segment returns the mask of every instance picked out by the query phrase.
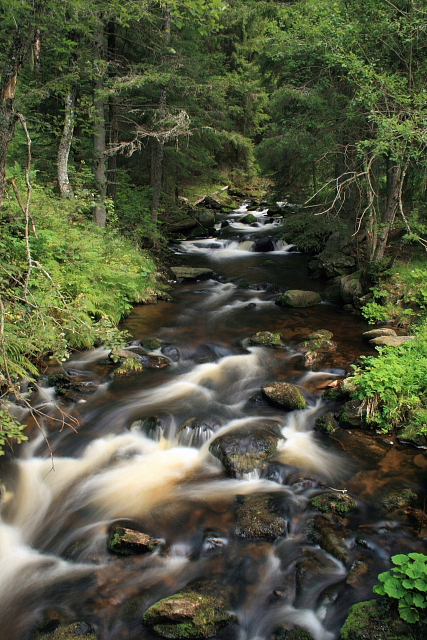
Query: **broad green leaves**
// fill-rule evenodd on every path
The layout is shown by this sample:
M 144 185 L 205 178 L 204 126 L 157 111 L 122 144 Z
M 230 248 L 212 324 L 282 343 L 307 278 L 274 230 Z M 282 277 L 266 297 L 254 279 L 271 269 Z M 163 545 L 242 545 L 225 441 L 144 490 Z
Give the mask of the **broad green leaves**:
M 398 607 L 400 615 L 404 620 L 410 623 L 416 622 L 420 620 L 420 610 L 427 609 L 427 597 L 425 594 L 427 591 L 427 555 L 416 553 L 409 553 L 408 555 L 402 554 L 395 555 L 391 559 L 396 566 L 389 571 L 381 573 L 378 577 L 381 584 L 374 586 L 374 592 L 380 595 L 385 595 L 399 600 Z

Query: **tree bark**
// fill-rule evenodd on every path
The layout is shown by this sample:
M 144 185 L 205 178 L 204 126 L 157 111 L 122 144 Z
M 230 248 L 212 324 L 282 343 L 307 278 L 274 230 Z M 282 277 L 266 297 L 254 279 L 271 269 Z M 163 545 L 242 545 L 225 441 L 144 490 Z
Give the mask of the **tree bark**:
M 77 87 L 75 84 L 65 97 L 65 110 L 63 130 L 58 149 L 57 164 L 57 172 L 60 194 L 62 198 L 72 197 L 73 193 L 69 183 L 68 168 L 68 160 L 73 136 L 75 117 L 75 105 L 77 93 Z
M 381 260 L 384 256 L 390 230 L 394 222 L 398 208 L 401 191 L 401 184 L 404 178 L 404 169 L 400 166 L 393 163 L 390 167 L 390 162 L 387 162 L 387 190 L 386 205 L 381 220 L 376 246 L 373 257 L 374 262 Z
M 116 97 L 112 94 L 109 98 L 109 131 L 108 140 L 110 145 L 117 145 L 118 141 L 118 113 Z M 107 184 L 107 194 L 115 203 L 117 190 L 117 155 L 113 154 L 108 157 Z M 108 59 L 110 63 L 115 61 L 116 55 L 116 34 L 117 26 L 115 21 L 111 20 L 108 25 Z M 110 64 L 110 77 L 115 76 L 114 66 Z
M 107 214 L 105 201 L 107 193 L 106 154 L 105 108 L 105 97 L 103 96 L 104 86 L 104 71 L 103 64 L 105 60 L 104 39 L 104 29 L 103 16 L 101 16 L 99 26 L 94 36 L 94 45 L 99 68 L 98 69 L 95 81 L 95 96 L 94 100 L 95 116 L 94 139 L 94 172 L 95 184 L 97 192 L 93 212 L 93 217 L 96 224 L 101 227 L 105 227 Z
M 0 204 L 2 204 L 6 188 L 6 157 L 9 145 L 12 139 L 15 126 L 18 116 L 14 108 L 14 101 L 19 73 L 29 54 L 36 38 L 36 20 L 41 11 L 42 2 L 36 2 L 31 15 L 17 26 L 2 71 L 0 86 Z
M 165 139 L 162 133 L 166 117 L 166 106 L 167 94 L 166 87 L 162 87 L 160 97 L 158 112 L 158 117 L 160 128 L 159 136 L 153 139 L 151 161 L 151 181 L 152 191 L 151 214 L 153 222 L 157 222 L 158 210 L 160 205 L 163 175 L 163 166 Z M 169 11 L 165 7 L 163 15 L 164 45 L 170 45 L 171 16 Z

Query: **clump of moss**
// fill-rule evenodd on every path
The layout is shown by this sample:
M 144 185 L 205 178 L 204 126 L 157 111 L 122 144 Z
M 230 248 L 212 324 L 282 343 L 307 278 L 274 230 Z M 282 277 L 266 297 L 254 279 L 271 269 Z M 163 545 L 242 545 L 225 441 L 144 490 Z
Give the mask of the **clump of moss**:
M 356 604 L 351 607 L 347 618 L 340 632 L 340 638 L 343 640 L 424 640 L 426 636 L 426 626 L 422 623 L 415 623 L 411 624 L 406 622 L 400 618 L 397 609 L 392 602 L 388 603 L 385 599 L 367 601 Z
M 328 412 L 322 416 L 317 419 L 314 428 L 322 433 L 329 434 L 333 433 L 337 430 L 339 426 L 332 412 Z
M 143 370 L 144 368 L 143 364 L 136 358 L 130 357 L 125 360 L 122 365 L 115 370 L 112 375 L 114 377 L 126 376 Z
M 190 591 L 176 594 L 161 600 L 149 608 L 143 616 L 143 623 L 153 628 L 156 633 L 164 637 L 173 639 L 186 638 L 206 638 L 214 636 L 218 630 L 232 620 L 233 616 L 226 610 L 223 602 L 219 598 Z
M 135 555 L 148 553 L 154 551 L 160 542 L 159 540 L 153 538 L 149 535 L 135 530 L 116 525 L 110 531 L 107 543 L 107 547 L 110 552 L 121 555 Z
M 269 400 L 275 404 L 280 406 L 286 410 L 290 411 L 306 409 L 307 403 L 299 388 L 294 385 L 283 382 L 276 382 L 262 387 L 262 392 L 267 398 Z
M 97 640 L 97 636 L 92 632 L 92 628 L 88 624 L 80 622 L 75 622 L 70 625 L 64 626 L 65 625 L 60 625 L 53 631 L 46 633 L 40 631 L 36 633 L 35 640 L 71 640 L 78 636 L 85 640 Z
M 343 515 L 356 508 L 356 503 L 354 499 L 346 493 L 327 492 L 318 495 L 311 499 L 311 503 L 313 507 L 323 512 L 334 512 Z
M 281 333 L 274 333 L 267 331 L 256 332 L 249 340 L 250 345 L 255 345 L 271 347 L 285 347 Z
M 253 495 L 245 497 L 243 504 L 237 509 L 237 515 L 236 532 L 238 536 L 245 538 L 253 538 L 276 539 L 285 533 L 285 522 L 283 518 L 274 513 L 271 506 L 271 499 L 265 495 Z
M 156 337 L 147 338 L 143 338 L 140 342 L 142 347 L 146 349 L 153 350 L 155 350 L 159 348 L 163 345 L 163 340 L 160 339 Z

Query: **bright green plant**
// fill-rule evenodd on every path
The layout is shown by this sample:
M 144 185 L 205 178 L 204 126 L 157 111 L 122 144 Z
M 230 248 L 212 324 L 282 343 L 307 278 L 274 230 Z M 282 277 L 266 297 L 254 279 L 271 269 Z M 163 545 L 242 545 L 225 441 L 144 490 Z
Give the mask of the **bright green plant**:
M 0 409 L 0 455 L 4 455 L 4 446 L 12 440 L 18 443 L 28 440 L 28 437 L 23 433 L 24 425 L 22 424 L 12 416 L 6 408 Z
M 420 620 L 420 610 L 427 609 L 427 556 L 419 553 L 409 553 L 408 555 L 402 554 L 395 555 L 391 559 L 396 566 L 389 571 L 381 573 L 378 577 L 381 583 L 373 588 L 374 592 L 380 595 L 385 595 L 398 600 L 398 607 L 401 618 L 410 623 L 414 623 Z

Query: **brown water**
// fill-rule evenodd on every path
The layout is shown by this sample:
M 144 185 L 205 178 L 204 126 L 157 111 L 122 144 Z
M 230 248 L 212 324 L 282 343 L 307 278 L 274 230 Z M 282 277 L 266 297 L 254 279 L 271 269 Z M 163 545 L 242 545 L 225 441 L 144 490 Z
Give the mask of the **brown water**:
M 162 339 L 172 365 L 160 370 L 150 369 L 127 378 L 111 379 L 112 367 L 102 349 L 77 355 L 63 366 L 80 379 L 91 380 L 100 385 L 93 395 L 78 394 L 61 408 L 79 421 L 76 431 L 45 417 L 43 425 L 53 453 L 53 464 L 41 434 L 8 456 L 0 468 L 5 487 L 0 525 L 0 637 L 4 640 L 30 640 L 35 630 L 50 621 L 85 621 L 93 626 L 100 640 L 158 637 L 142 626 L 142 615 L 151 604 L 190 585 L 206 583 L 223 595 L 237 619 L 237 626 L 219 633 L 220 638 L 269 640 L 277 624 L 289 629 L 296 624 L 310 631 L 316 640 L 336 639 L 350 604 L 371 597 L 377 574 L 389 566 L 390 554 L 424 549 L 416 524 L 404 509 L 388 517 L 380 500 L 389 491 L 407 486 L 421 496 L 416 506 L 422 510 L 427 470 L 424 453 L 392 442 L 392 438 L 342 429 L 331 438 L 313 431 L 314 419 L 329 408 L 316 386 L 320 378 L 339 376 L 363 353 L 373 353 L 360 339 L 367 323 L 327 303 L 304 310 L 285 309 L 273 304 L 277 294 L 266 292 L 266 284 L 322 291 L 324 285 L 309 278 L 306 256 L 285 250 L 267 254 L 240 251 L 237 243 L 215 249 L 185 247 L 179 257 L 182 264 L 212 267 L 216 279 L 196 283 L 171 285 L 174 301 L 136 307 L 123 325 L 136 341 L 153 335 Z M 277 456 L 261 474 L 229 479 L 221 464 L 208 451 L 213 438 L 238 426 L 273 419 L 284 435 Z M 316 514 L 309 500 L 327 487 L 346 490 L 357 500 L 357 509 L 339 522 L 349 561 L 343 563 L 307 539 L 307 521 Z M 286 533 L 276 541 L 245 539 L 236 534 L 236 506 L 249 494 L 268 494 L 286 523 Z M 119 558 L 106 550 L 109 526 L 122 520 L 163 541 L 153 554 Z M 294 346 L 316 329 L 331 329 L 339 348 L 317 373 L 305 369 Z M 306 411 L 287 413 L 258 398 L 261 385 L 279 379 L 301 384 L 310 405 Z M 244 348 L 241 341 L 259 330 L 281 331 L 288 349 Z M 47 389 L 33 400 L 42 410 L 55 416 L 53 389 Z M 197 418 L 200 426 L 193 431 L 183 424 Z M 245 281 L 259 289 L 238 288 Z M 274 266 L 262 266 L 267 258 L 274 261 Z M 228 235 L 246 230 L 240 226 Z

